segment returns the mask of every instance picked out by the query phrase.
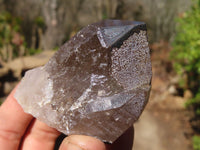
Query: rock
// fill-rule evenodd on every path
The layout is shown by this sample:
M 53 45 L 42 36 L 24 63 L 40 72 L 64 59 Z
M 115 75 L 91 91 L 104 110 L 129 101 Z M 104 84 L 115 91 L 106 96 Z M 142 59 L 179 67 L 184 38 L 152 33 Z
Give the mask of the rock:
M 24 70 L 26 70 L 41 66 L 48 62 L 48 60 L 52 57 L 55 52 L 53 51 L 46 51 L 42 52 L 42 53 L 31 56 L 26 56 L 15 59 L 7 64 L 7 68 L 13 72 L 14 76 L 14 77 L 19 78 L 21 78 L 21 72 Z
M 4 84 L 4 88 L 3 93 L 6 95 L 8 95 L 14 88 L 18 83 L 19 82 L 5 82 Z
M 175 96 L 172 101 L 172 102 L 170 103 L 174 105 L 170 108 L 175 109 L 180 109 L 184 110 L 185 109 L 185 105 L 186 101 L 183 97 L 179 96 Z
M 176 95 L 178 93 L 176 88 L 175 85 L 170 85 L 168 89 L 169 94 L 174 95 Z
M 84 28 L 69 41 L 63 45 L 60 49 L 49 61 L 46 65 L 26 72 L 25 76 L 21 82 L 15 94 L 17 100 L 24 110 L 26 112 L 31 114 L 40 120 L 62 132 L 68 135 L 75 134 L 80 134 L 92 136 L 106 142 L 112 143 L 136 121 L 142 112 L 148 100 L 149 96 L 151 79 L 152 75 L 149 49 L 147 39 L 146 25 L 141 22 L 137 22 L 114 20 L 108 20 L 89 25 Z
M 184 91 L 184 99 L 187 100 L 191 99 L 193 96 L 192 92 L 188 89 Z
M 6 76 L 9 72 L 10 71 L 12 72 L 14 77 L 19 79 L 21 78 L 21 74 L 23 70 L 33 69 L 33 68 L 41 66 L 48 62 L 48 60 L 52 57 L 55 52 L 56 51 L 52 51 L 48 50 L 50 51 L 44 51 L 39 54 L 37 54 L 30 56 L 25 56 L 17 58 L 7 63 L 4 63 L 0 69 L 0 77 Z
M 8 73 L 9 72 L 9 68 L 7 67 L 4 67 L 0 68 L 0 77 L 2 77 Z

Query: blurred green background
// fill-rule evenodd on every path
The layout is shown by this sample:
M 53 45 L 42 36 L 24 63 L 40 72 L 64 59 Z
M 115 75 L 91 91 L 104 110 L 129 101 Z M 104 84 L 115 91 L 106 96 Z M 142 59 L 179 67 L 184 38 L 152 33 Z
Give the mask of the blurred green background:
M 85 26 L 91 23 L 106 19 L 117 19 L 143 21 L 147 23 L 149 44 L 151 51 L 153 76 L 152 83 L 152 89 L 149 102 L 144 112 L 141 117 L 135 125 L 135 133 L 134 150 L 173 150 L 177 149 L 186 150 L 200 150 L 200 0 L 44 0 L 40 1 L 30 0 L 0 0 L 0 103 L 2 103 L 7 95 L 20 80 L 23 76 L 26 70 L 45 64 L 48 60 L 60 46 L 72 37 L 78 31 Z

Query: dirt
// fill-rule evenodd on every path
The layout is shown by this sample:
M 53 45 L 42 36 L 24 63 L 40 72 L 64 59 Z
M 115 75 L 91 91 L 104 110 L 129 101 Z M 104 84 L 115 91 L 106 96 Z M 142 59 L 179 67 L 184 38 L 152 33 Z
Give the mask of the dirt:
M 134 146 L 133 150 L 180 150 L 192 150 L 191 140 L 191 136 L 193 132 L 190 125 L 189 120 L 189 116 L 190 116 L 188 111 L 183 109 L 175 109 L 165 108 L 161 108 L 158 106 L 154 105 L 154 107 L 148 108 L 144 111 L 141 117 L 135 125 L 135 137 Z
M 182 94 L 178 91 L 177 87 L 178 83 L 178 78 L 174 72 L 168 58 L 170 48 L 165 45 L 166 43 L 159 45 L 153 45 L 152 62 L 153 77 L 152 80 L 152 88 L 150 97 L 149 102 L 143 113 L 140 118 L 135 124 L 135 136 L 133 150 L 192 150 L 191 138 L 193 134 L 193 131 L 190 122 L 191 112 L 187 110 L 184 106 L 185 102 L 191 97 L 191 93 Z

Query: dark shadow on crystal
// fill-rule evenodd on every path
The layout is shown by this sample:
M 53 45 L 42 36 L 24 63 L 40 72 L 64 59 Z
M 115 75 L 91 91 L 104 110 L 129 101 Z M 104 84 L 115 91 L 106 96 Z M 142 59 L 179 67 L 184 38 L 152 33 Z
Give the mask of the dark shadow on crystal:
M 56 140 L 56 141 L 55 145 L 54 150 L 59 150 L 59 148 L 61 144 L 65 137 L 67 137 L 65 134 L 61 134 Z
M 129 38 L 133 33 L 139 33 L 141 30 L 144 31 L 146 30 L 146 24 L 141 24 L 140 26 L 136 26 L 136 28 L 134 25 L 133 29 L 128 32 L 121 38 L 116 41 L 112 46 L 113 47 L 115 47 L 120 48 L 121 46 L 122 44 L 123 46 L 123 42 Z

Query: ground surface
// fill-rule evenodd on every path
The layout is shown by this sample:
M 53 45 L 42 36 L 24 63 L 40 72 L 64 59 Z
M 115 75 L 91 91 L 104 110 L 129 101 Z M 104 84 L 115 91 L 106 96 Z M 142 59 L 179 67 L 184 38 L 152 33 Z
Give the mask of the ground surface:
M 156 108 L 150 108 L 145 110 L 137 123 L 135 123 L 135 137 L 133 150 L 187 150 L 192 150 L 191 141 L 191 135 L 190 137 L 191 132 L 192 132 L 189 124 L 187 115 L 188 112 L 184 110 L 175 110 L 161 109 L 154 107 Z
M 142 115 L 139 120 L 135 124 L 135 138 L 134 143 L 133 150 L 192 150 L 191 139 L 193 131 L 189 122 L 192 113 L 185 109 L 184 104 L 191 95 L 188 92 L 184 93 L 184 96 L 180 96 L 180 93 L 177 92 L 176 85 L 178 80 L 176 75 L 170 69 L 170 64 L 168 64 L 168 54 L 164 51 L 155 51 L 152 55 L 153 76 L 152 81 L 152 88 L 149 102 Z

